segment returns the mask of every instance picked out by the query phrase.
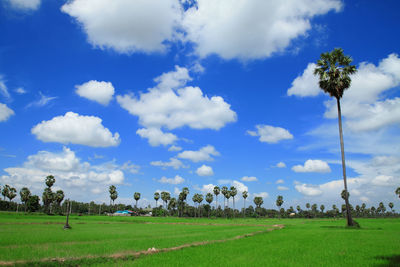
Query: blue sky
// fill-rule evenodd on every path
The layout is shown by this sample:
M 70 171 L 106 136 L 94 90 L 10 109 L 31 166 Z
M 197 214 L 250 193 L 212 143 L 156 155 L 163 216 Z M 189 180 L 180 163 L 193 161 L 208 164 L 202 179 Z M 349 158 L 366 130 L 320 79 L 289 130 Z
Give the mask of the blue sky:
M 274 207 L 276 195 L 284 195 L 284 207 L 303 205 L 307 202 L 329 205 L 341 204 L 340 193 L 343 187 L 335 102 L 320 90 L 312 70 L 321 53 L 341 46 L 359 70 L 352 78 L 352 86 L 342 98 L 345 146 L 351 203 L 375 205 L 381 202 L 397 201 L 394 191 L 400 184 L 400 72 L 399 43 L 400 29 L 397 15 L 400 4 L 396 1 L 350 1 L 328 0 L 269 1 L 153 0 L 149 1 L 95 0 L 52 1 L 48 0 L 6 0 L 0 6 L 0 185 L 9 184 L 20 190 L 24 185 L 40 196 L 44 188 L 44 179 L 49 173 L 56 177 L 55 189 L 62 188 L 68 197 L 82 201 L 108 202 L 108 185 L 115 184 L 119 193 L 118 202 L 133 204 L 133 192 L 142 192 L 141 205 L 154 204 L 153 193 L 157 190 L 167 190 L 173 195 L 184 186 L 189 186 L 191 193 L 206 193 L 215 185 L 237 186 L 239 192 L 249 190 L 251 202 L 254 196 L 264 196 L 264 207 Z

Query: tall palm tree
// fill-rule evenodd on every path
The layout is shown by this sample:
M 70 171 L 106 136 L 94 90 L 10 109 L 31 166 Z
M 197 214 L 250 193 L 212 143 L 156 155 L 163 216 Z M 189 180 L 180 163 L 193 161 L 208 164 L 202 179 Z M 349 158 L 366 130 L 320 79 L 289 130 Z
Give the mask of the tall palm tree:
M 343 49 L 339 48 L 336 48 L 331 52 L 322 53 L 319 60 L 317 62 L 317 66 L 314 71 L 314 74 L 319 76 L 319 86 L 324 92 L 329 93 L 331 97 L 335 97 L 337 103 L 340 140 L 342 163 L 344 186 L 344 190 L 348 193 L 345 161 L 344 148 L 342 124 L 340 101 L 343 95 L 344 91 L 350 87 L 351 83 L 350 75 L 355 73 L 357 70 L 354 65 L 350 65 L 352 61 L 351 57 L 343 55 Z M 345 200 L 346 205 L 347 219 L 347 226 L 354 226 L 349 206 L 350 206 L 348 196 Z
M 235 210 L 235 197 L 237 194 L 237 189 L 233 186 L 231 186 L 230 189 L 230 196 L 232 196 L 233 200 L 233 210 Z
M 167 208 L 166 205 L 167 200 L 166 199 L 166 193 L 168 192 L 162 191 L 161 194 L 161 198 L 165 205 L 164 204 L 165 210 Z
M 199 211 L 199 215 L 201 218 L 201 203 L 203 200 L 203 195 L 202 194 L 198 194 L 198 197 L 197 202 L 200 204 L 198 205 Z
M 134 198 L 136 202 L 135 207 L 137 210 L 137 203 L 141 196 L 142 195 L 138 192 L 135 192 L 134 194 Z
M 171 198 L 168 205 L 168 209 L 171 210 L 172 210 L 171 216 L 172 214 L 173 216 L 176 206 L 177 206 L 177 202 L 176 198 Z
M 31 194 L 30 190 L 26 187 L 23 187 L 20 191 L 20 196 L 21 200 L 24 204 L 25 208 L 25 213 L 27 208 L 27 203 L 31 195 Z
M 62 213 L 61 212 L 61 203 L 63 200 L 65 196 L 64 197 L 64 192 L 61 190 L 57 190 L 54 197 L 54 200 L 57 206 L 56 205 L 58 212 Z
M 324 211 L 325 207 L 323 204 L 321 205 L 320 206 L 321 213 L 325 212 Z
M 256 211 L 260 209 L 262 204 L 263 204 L 263 198 L 261 197 L 255 197 L 253 201 L 256 206 Z
M 400 199 L 400 187 L 398 187 L 395 192 L 396 196 L 397 194 Z
M 198 194 L 197 193 L 193 195 L 192 200 L 194 204 L 195 208 L 195 218 L 196 216 L 196 204 L 198 200 Z
M 242 194 L 242 195 L 244 202 L 243 217 L 245 217 L 245 208 L 246 210 L 245 206 L 245 202 L 248 196 L 248 192 L 247 191 L 243 191 Z
M 213 190 L 214 193 L 216 197 L 216 204 L 215 209 L 217 209 L 218 203 L 218 195 L 219 195 L 221 190 L 220 189 L 218 186 L 215 186 Z
M 160 197 L 160 193 L 159 192 L 155 192 L 154 194 L 154 198 L 156 201 L 156 207 L 158 207 L 158 204 L 157 204 Z
M 310 203 L 306 203 L 306 208 L 309 209 L 310 209 Z

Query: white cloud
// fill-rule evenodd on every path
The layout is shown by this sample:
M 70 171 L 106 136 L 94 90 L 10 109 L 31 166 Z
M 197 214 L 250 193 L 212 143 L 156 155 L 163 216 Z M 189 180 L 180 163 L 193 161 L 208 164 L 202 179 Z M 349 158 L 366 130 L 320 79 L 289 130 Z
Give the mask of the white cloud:
M 284 180 L 283 179 L 279 179 L 274 183 L 279 184 L 283 184 L 284 182 Z
M 258 181 L 259 180 L 255 177 L 253 176 L 247 177 L 249 176 L 245 176 L 241 178 L 241 181 L 250 182 L 254 181 Z
M 165 133 L 161 130 L 158 128 L 141 128 L 136 131 L 137 134 L 143 138 L 147 138 L 150 145 L 153 146 L 165 145 L 169 145 L 175 142 L 178 138 L 177 136 L 171 133 Z
M 15 88 L 15 92 L 22 95 L 22 94 L 26 94 L 27 92 L 24 88 L 20 87 L 16 89 Z
M 108 197 L 108 186 L 112 184 L 119 185 L 123 183 L 125 179 L 123 171 L 121 171 L 121 167 L 115 164 L 97 165 L 92 165 L 87 162 L 83 162 L 76 156 L 75 152 L 64 146 L 62 151 L 58 152 L 40 151 L 37 153 L 29 156 L 22 166 L 18 167 L 10 167 L 4 169 L 6 175 L 0 176 L 0 180 L 2 184 L 8 183 L 13 185 L 19 190 L 25 186 L 29 187 L 34 194 L 41 195 L 45 186 L 45 179 L 49 174 L 54 175 L 56 182 L 55 186 L 62 189 L 68 197 L 79 201 L 89 201 L 93 200 L 93 193 L 103 195 L 106 200 Z
M 195 189 L 202 192 L 203 194 L 212 193 L 213 195 L 213 190 L 215 186 L 214 184 L 206 184 L 208 185 L 203 185 L 201 188 L 197 187 Z
M 181 8 L 178 0 L 140 0 L 136 1 L 124 0 L 71 0 L 62 6 L 61 10 L 75 19 L 81 26 L 83 31 L 87 34 L 88 40 L 93 46 L 101 49 L 110 48 L 120 53 L 145 52 L 145 53 L 158 52 L 164 52 L 167 48 L 166 41 L 173 41 L 175 33 L 175 28 L 179 26 L 179 22 L 181 18 Z
M 114 93 L 114 88 L 111 82 L 110 82 L 91 80 L 81 85 L 77 85 L 75 86 L 76 90 L 76 93 L 80 96 L 99 103 L 106 106 L 112 100 Z
M 220 96 L 213 96 L 210 98 L 203 93 L 199 87 L 185 86 L 187 82 L 191 80 L 187 69 L 176 66 L 174 71 L 163 74 L 155 79 L 157 83 L 156 87 L 149 89 L 148 92 L 140 94 L 139 98 L 133 95 L 118 95 L 117 98 L 118 103 L 131 114 L 139 117 L 139 123 L 147 129 L 154 129 L 151 131 L 161 131 L 161 127 L 171 130 L 187 126 L 193 129 L 209 129 L 218 130 L 226 125 L 227 123 L 236 121 L 236 113 L 230 109 L 230 105 Z M 162 144 L 171 144 L 175 139 L 170 135 L 168 141 Z M 159 145 L 160 142 L 154 141 L 153 143 Z
M 321 93 L 323 91 L 319 88 L 318 83 L 318 78 L 315 74 L 314 76 L 314 71 L 316 67 L 316 63 L 309 63 L 307 67 L 304 71 L 302 75 L 297 77 L 292 83 L 292 87 L 287 91 L 287 95 L 290 96 L 294 95 L 302 97 L 311 96 L 315 96 Z
M 310 185 L 306 184 L 296 184 L 295 187 L 296 190 L 302 194 L 306 196 L 318 196 L 322 194 L 323 192 L 319 187 L 319 186 Z
M 247 131 L 247 135 L 248 134 L 252 136 L 259 136 L 259 141 L 264 142 L 272 144 L 277 143 L 282 140 L 284 140 L 293 139 L 293 135 L 287 130 L 283 128 L 279 127 L 276 127 L 268 125 L 256 125 L 257 131 Z
M 281 168 L 286 168 L 286 164 L 284 162 L 280 162 L 276 164 L 276 167 Z
M 374 178 L 373 178 L 371 182 L 373 185 L 384 186 L 392 186 L 396 184 L 396 180 L 398 180 L 399 179 L 395 179 L 393 176 L 383 175 L 379 175 Z
M 40 99 L 36 101 L 34 101 L 30 103 L 26 106 L 26 108 L 35 107 L 41 107 L 45 106 L 51 102 L 52 101 L 58 98 L 59 97 L 53 97 L 44 95 L 43 93 L 39 91 L 40 97 Z
M 195 151 L 189 151 L 191 150 L 184 151 L 178 154 L 178 158 L 186 159 L 190 160 L 194 162 L 209 161 L 213 161 L 214 159 L 210 156 L 219 156 L 220 154 L 213 146 L 209 145 L 206 146 L 199 149 L 201 150 Z
M 164 176 L 159 180 L 157 181 L 161 183 L 176 184 L 180 184 L 184 182 L 185 181 L 181 176 L 177 175 L 173 178 L 167 178 Z
M 311 1 L 307 0 L 285 1 L 265 1 L 251 0 L 245 1 L 221 0 L 217 1 L 211 0 L 197 0 L 193 6 L 184 13 L 183 26 L 187 34 L 185 38 L 195 44 L 195 51 L 201 58 L 212 54 L 216 54 L 225 59 L 238 58 L 244 60 L 270 57 L 273 53 L 285 50 L 295 38 L 306 35 L 312 27 L 310 21 L 315 16 L 324 14 L 332 10 L 339 12 L 342 6 L 341 1 L 333 0 L 325 0 Z
M 8 0 L 8 1 L 13 8 L 23 10 L 36 10 L 39 8 L 41 1 L 42 0 Z
M 320 160 L 313 160 L 309 159 L 303 164 L 305 165 L 297 165 L 292 167 L 292 170 L 296 172 L 311 172 L 324 173 L 331 172 L 331 170 L 327 162 Z
M 32 128 L 31 132 L 40 140 L 44 142 L 57 142 L 65 144 L 71 143 L 85 145 L 95 147 L 102 147 L 115 146 L 119 145 L 120 141 L 118 133 L 113 134 L 106 128 L 102 125 L 102 121 L 100 118 L 93 116 L 83 116 L 73 112 L 68 112 L 63 116 L 58 116 L 48 121 L 43 121 Z
M 266 192 L 261 192 L 257 193 L 253 193 L 253 197 L 262 197 L 264 199 L 269 197 L 269 194 Z
M 131 161 L 129 160 L 123 164 L 120 168 L 122 169 L 120 170 L 129 171 L 131 173 L 135 174 L 139 173 L 140 167 L 141 166 L 131 163 Z
M 8 105 L 0 103 L 0 122 L 5 121 L 7 121 L 9 118 L 10 117 L 15 114 L 13 110 L 6 106 Z
M 203 165 L 196 170 L 197 175 L 202 176 L 210 176 L 214 175 L 214 173 L 212 167 L 208 166 L 203 164 Z
M 10 93 L 9 95 L 8 89 L 5 83 L 6 81 L 4 80 L 2 75 L 0 75 L 0 95 L 1 93 L 4 97 L 9 98 L 10 98 Z
M 166 169 L 167 167 L 171 167 L 175 169 L 186 168 L 189 166 L 184 165 L 179 159 L 175 158 L 170 158 L 170 160 L 169 162 L 157 161 L 152 161 L 150 164 L 154 166 L 163 167 L 161 168 Z
M 182 149 L 182 147 L 173 145 L 167 149 L 169 150 L 167 151 L 175 152 L 183 150 Z
M 277 189 L 281 191 L 285 191 L 289 190 L 289 188 L 284 186 L 278 186 Z

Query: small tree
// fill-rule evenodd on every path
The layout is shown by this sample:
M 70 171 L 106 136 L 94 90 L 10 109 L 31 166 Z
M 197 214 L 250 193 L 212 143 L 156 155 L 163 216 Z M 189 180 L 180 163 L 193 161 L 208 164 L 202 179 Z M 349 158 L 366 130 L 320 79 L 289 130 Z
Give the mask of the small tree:
M 39 210 L 40 208 L 40 200 L 38 196 L 36 195 L 32 195 L 34 196 L 30 196 L 27 202 L 27 210 L 30 212 L 34 212 Z

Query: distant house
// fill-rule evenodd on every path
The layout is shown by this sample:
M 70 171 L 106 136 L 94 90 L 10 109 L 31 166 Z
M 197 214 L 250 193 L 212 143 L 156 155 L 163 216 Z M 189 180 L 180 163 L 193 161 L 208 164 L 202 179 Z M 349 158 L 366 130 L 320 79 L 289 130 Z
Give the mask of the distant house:
M 128 210 L 125 210 L 121 211 L 116 211 L 116 212 L 111 215 L 113 216 L 131 216 L 136 215 L 138 214 L 134 211 Z

